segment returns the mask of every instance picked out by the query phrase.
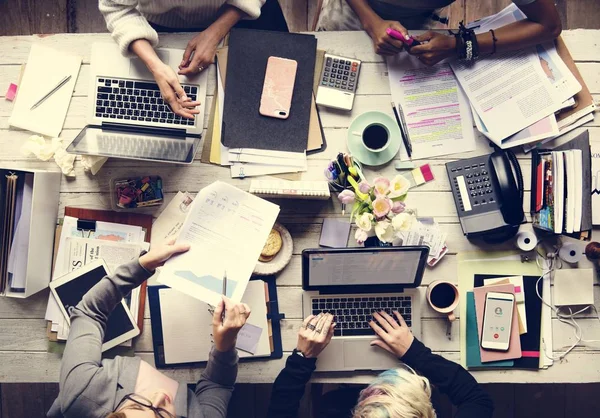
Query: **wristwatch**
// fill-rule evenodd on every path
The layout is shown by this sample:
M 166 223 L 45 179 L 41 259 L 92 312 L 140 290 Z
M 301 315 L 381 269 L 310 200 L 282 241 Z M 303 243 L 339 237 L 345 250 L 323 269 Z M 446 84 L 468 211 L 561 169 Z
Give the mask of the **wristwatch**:
M 306 356 L 301 351 L 296 348 L 295 348 L 292 353 L 292 354 L 296 354 L 304 358 L 306 358 Z

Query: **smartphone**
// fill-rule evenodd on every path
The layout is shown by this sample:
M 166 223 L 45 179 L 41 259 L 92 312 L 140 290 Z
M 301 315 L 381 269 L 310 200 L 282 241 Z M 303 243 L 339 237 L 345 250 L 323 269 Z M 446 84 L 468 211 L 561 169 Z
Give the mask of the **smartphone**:
M 514 309 L 515 297 L 512 293 L 490 292 L 486 294 L 483 321 L 483 330 L 481 340 L 481 347 L 485 349 L 501 351 L 508 351 L 509 348 Z
M 264 116 L 282 119 L 287 119 L 289 115 L 295 82 L 297 67 L 297 61 L 289 59 L 271 56 L 268 60 L 265 76 L 260 104 L 259 113 Z

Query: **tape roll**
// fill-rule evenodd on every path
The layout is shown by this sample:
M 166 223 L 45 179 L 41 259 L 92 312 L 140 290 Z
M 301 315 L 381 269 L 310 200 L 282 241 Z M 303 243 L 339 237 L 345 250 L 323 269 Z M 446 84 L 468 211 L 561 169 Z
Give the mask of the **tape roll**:
M 538 242 L 536 235 L 532 231 L 528 231 L 519 231 L 516 237 L 516 244 L 519 249 L 523 251 L 532 251 L 536 246 Z
M 578 263 L 582 259 L 584 254 L 580 247 L 574 243 L 568 243 L 563 244 L 559 251 L 559 257 L 564 261 L 571 264 Z

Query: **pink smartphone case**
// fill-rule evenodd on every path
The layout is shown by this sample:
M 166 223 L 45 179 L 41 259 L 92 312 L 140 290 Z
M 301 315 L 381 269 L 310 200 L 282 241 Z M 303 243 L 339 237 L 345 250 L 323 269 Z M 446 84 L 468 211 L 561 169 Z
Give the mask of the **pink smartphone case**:
M 268 60 L 260 105 L 259 113 L 264 116 L 285 119 L 289 116 L 294 87 L 297 68 L 297 62 L 294 60 L 271 56 Z

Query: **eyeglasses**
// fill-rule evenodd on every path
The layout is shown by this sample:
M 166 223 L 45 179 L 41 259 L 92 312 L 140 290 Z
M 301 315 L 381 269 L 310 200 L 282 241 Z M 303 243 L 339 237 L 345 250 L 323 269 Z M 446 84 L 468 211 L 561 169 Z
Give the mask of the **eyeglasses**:
M 122 405 L 128 400 L 129 400 L 141 406 L 149 409 L 154 412 L 156 417 L 161 418 L 175 418 L 177 417 L 166 410 L 162 408 L 158 408 L 153 406 L 150 400 L 140 395 L 133 393 L 124 396 L 117 406 L 113 412 L 117 412 Z

